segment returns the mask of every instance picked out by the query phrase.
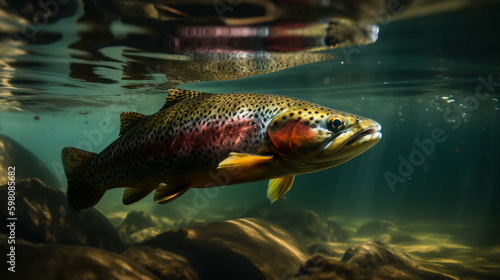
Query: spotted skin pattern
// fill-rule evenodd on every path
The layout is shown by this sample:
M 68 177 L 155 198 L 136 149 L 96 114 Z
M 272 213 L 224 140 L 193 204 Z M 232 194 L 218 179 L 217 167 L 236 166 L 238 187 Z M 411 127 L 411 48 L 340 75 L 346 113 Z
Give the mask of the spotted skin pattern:
M 261 94 L 214 94 L 177 89 L 170 90 L 164 107 L 154 114 L 147 116 L 132 112 L 122 114 L 120 137 L 97 155 L 74 148 L 64 148 L 62 152 L 63 165 L 68 179 L 68 202 L 79 211 L 91 207 L 98 202 L 106 190 L 114 188 L 126 188 L 123 203 L 130 204 L 143 198 L 156 188 L 155 201 L 165 203 L 181 195 L 190 188 L 203 188 L 271 179 L 268 195 L 273 202 L 290 189 L 294 175 L 313 172 L 332 167 L 352 159 L 372 147 L 381 137 L 379 124 L 375 121 L 325 107 L 309 102 L 277 95 Z
M 308 119 L 311 127 L 315 127 L 319 121 L 314 119 L 325 117 L 319 114 L 314 114 L 315 110 L 325 111 L 330 109 L 308 102 L 276 95 L 256 94 L 211 94 L 185 100 L 149 116 L 144 117 L 118 139 L 90 161 L 87 171 L 87 176 L 92 184 L 107 189 L 115 187 L 129 187 L 145 181 L 166 182 L 179 181 L 180 177 L 187 179 L 194 171 L 202 171 L 216 170 L 218 163 L 227 158 L 230 152 L 254 154 L 271 154 L 267 132 L 268 125 L 277 126 L 288 117 L 285 116 L 271 123 L 275 116 L 289 108 L 301 106 L 302 110 L 291 109 L 290 116 L 301 115 Z

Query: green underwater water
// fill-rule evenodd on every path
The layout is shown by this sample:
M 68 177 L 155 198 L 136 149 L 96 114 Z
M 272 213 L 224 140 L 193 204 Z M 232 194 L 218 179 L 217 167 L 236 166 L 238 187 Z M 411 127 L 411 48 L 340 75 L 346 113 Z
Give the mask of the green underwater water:
M 500 34 L 494 18 L 500 10 L 499 5 L 481 9 L 462 11 L 388 23 L 381 26 L 378 42 L 365 46 L 331 50 L 336 59 L 297 67 L 270 74 L 231 81 L 207 82 L 183 84 L 181 88 L 217 93 L 230 92 L 249 92 L 270 93 L 299 98 L 340 110 L 372 118 L 382 125 L 382 139 L 374 148 L 343 165 L 316 173 L 297 176 L 293 187 L 282 200 L 296 207 L 308 209 L 328 216 L 353 233 L 364 223 L 374 219 L 392 221 L 417 241 L 395 245 L 431 267 L 453 275 L 464 275 L 470 279 L 497 279 L 500 266 L 500 153 L 499 149 L 500 125 Z M 98 153 L 118 137 L 119 115 L 122 111 L 136 111 L 148 115 L 160 109 L 165 99 L 166 78 L 160 73 L 149 76 L 148 86 L 136 89 L 120 87 L 131 80 L 121 80 L 120 46 L 105 50 L 117 61 L 102 63 L 113 64 L 115 68 L 99 68 L 99 75 L 114 82 L 102 83 L 68 78 L 65 65 L 75 60 L 65 41 L 47 45 L 25 46 L 26 54 L 19 59 L 14 79 L 0 88 L 0 98 L 12 90 L 37 93 L 20 103 L 0 99 L 0 132 L 13 138 L 41 159 L 60 181 L 63 190 L 67 184 L 59 161 L 62 147 L 79 146 Z M 125 206 L 121 204 L 122 190 L 109 190 L 96 208 L 106 215 L 140 210 L 171 220 L 172 224 L 183 219 L 188 223 L 204 223 L 242 217 L 249 208 L 267 201 L 266 195 L 267 181 L 207 190 L 191 190 L 180 198 L 166 205 L 155 205 L 151 195 L 136 204 Z M 330 244 L 340 258 L 348 245 L 369 240 L 354 237 L 347 242 Z M 5 81 L 12 71 L 4 68 L 0 73 Z M 36 61 L 48 62 L 41 66 Z

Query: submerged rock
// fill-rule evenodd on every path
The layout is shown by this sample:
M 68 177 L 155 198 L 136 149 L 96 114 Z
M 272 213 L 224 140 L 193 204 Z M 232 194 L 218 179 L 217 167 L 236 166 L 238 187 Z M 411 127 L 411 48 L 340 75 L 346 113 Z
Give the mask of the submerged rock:
M 159 219 L 141 211 L 130 211 L 127 215 L 121 224 L 116 228 L 119 234 L 124 243 L 129 244 L 133 244 L 141 242 L 147 239 L 155 236 L 166 230 L 163 225 L 159 220 Z
M 134 246 L 125 251 L 122 255 L 128 259 L 135 261 L 154 274 L 162 279 L 175 279 L 194 280 L 201 279 L 197 272 L 195 271 L 186 258 L 178 254 L 167 251 L 162 249 L 149 246 Z M 230 263 L 226 264 L 230 266 Z
M 393 223 L 388 221 L 380 220 L 375 220 L 364 224 L 359 228 L 355 235 L 358 237 L 366 237 L 371 239 L 375 241 L 382 241 L 380 242 L 395 244 L 409 242 L 413 242 L 417 240 L 411 236 L 411 235 L 401 230 Z
M 103 215 L 98 211 L 94 209 L 89 209 L 82 212 L 72 212 L 67 210 L 66 199 L 65 194 L 61 191 L 47 186 L 38 179 L 27 179 L 23 180 L 16 180 L 15 212 L 13 217 L 18 218 L 15 222 L 16 230 L 16 237 L 24 239 L 34 243 L 54 243 L 83 245 L 108 249 L 114 251 L 122 251 L 123 247 L 119 237 L 115 229 Z M 8 211 L 7 207 L 0 207 L 0 219 L 5 221 L 8 217 L 12 217 Z M 0 186 L 0 201 L 7 201 L 7 185 Z M 8 234 L 8 227 L 1 227 L 0 232 Z
M 123 222 L 128 214 L 128 212 L 122 211 L 120 212 L 118 212 L 106 215 L 106 217 L 111 224 L 116 228 L 120 226 Z
M 151 227 L 161 227 L 161 224 L 157 221 L 153 221 L 153 218 L 148 214 L 142 211 L 130 211 L 126 216 L 122 223 L 119 227 L 118 231 L 120 232 L 122 231 L 128 234 L 131 234 L 140 230 Z
M 149 227 L 151 228 L 146 228 L 134 233 L 128 237 L 124 240 L 125 243 L 130 245 L 142 242 L 150 239 L 166 231 L 165 229 L 161 228 L 153 227 Z
M 340 258 L 344 255 L 345 249 L 349 246 L 345 243 L 341 243 L 325 242 L 322 240 L 318 239 L 317 241 L 308 245 L 308 250 L 309 254 L 313 255 L 320 254 L 326 255 L 330 257 Z
M 422 267 L 413 259 L 409 256 L 381 242 L 369 242 L 359 245 L 354 248 L 351 247 L 347 249 L 341 261 L 358 269 L 359 271 L 380 277 L 387 280 L 397 280 L 401 279 L 410 280 L 454 280 L 449 276 L 432 271 Z
M 12 138 L 5 135 L 0 134 L 0 186 L 6 184 L 8 179 L 7 174 L 9 166 L 15 167 L 15 174 L 16 180 L 30 178 L 38 178 L 50 186 L 61 189 L 62 187 L 60 182 L 39 158 Z
M 319 241 L 326 242 L 346 242 L 349 238 L 348 232 L 342 229 L 338 224 L 324 216 L 317 213 L 311 210 L 292 207 L 286 200 L 277 203 L 271 204 L 267 202 L 258 205 L 248 211 L 245 215 L 247 217 L 256 217 L 265 219 L 278 225 L 290 231 L 290 233 L 300 241 L 309 244 Z
M 299 245 L 295 239 L 282 228 L 265 220 L 253 218 L 246 218 L 202 225 L 166 232 L 149 240 L 133 246 L 126 250 L 123 254 L 146 267 L 163 279 L 176 279 L 180 277 L 185 279 L 280 279 L 291 269 L 301 264 L 306 259 L 306 249 Z M 172 265 L 166 267 L 165 262 Z M 185 268 L 186 275 L 182 274 Z
M 383 280 L 380 278 L 362 273 L 357 269 L 344 263 L 332 259 L 320 254 L 316 254 L 307 260 L 305 264 L 300 267 L 296 273 L 287 276 L 282 279 L 290 280 Z
M 48 244 L 42 245 L 35 245 L 24 242 L 16 242 L 15 253 L 15 274 L 4 269 L 0 273 L 0 279 L 31 279 L 44 280 L 63 279 L 67 280 L 86 279 L 130 279 L 153 280 L 160 280 L 156 276 L 131 260 L 129 260 L 117 254 L 102 249 L 73 245 Z M 4 238 L 0 238 L 1 243 L 0 246 L 2 252 L 8 252 L 9 246 Z

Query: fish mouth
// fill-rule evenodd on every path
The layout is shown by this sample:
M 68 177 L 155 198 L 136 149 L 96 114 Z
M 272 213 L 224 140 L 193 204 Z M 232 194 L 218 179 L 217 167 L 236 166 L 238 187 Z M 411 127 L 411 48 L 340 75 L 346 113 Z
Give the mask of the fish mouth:
M 363 142 L 371 140 L 380 140 L 380 139 L 382 135 L 380 131 L 381 127 L 379 126 L 377 127 L 373 127 L 368 129 L 362 130 L 364 131 L 359 132 L 352 137 L 351 138 L 344 146 L 348 146 L 354 144 L 358 142 Z
M 354 133 L 353 130 L 348 130 L 335 137 L 327 143 L 323 149 L 323 153 L 326 155 L 330 155 L 339 153 L 352 152 L 359 149 L 366 150 L 370 148 L 374 145 L 381 139 L 382 135 L 380 131 L 381 130 L 381 126 L 377 124 L 376 126 L 372 126 Z

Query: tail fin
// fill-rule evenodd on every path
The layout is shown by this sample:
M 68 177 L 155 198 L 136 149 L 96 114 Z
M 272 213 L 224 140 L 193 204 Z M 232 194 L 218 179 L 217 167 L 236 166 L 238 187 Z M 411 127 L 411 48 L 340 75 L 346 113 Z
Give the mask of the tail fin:
M 68 183 L 67 196 L 68 203 L 77 210 L 82 210 L 95 206 L 105 193 L 105 191 L 100 190 L 95 186 L 89 183 L 85 175 L 85 169 L 86 163 L 96 154 L 75 148 L 67 147 L 62 149 L 62 160 Z

